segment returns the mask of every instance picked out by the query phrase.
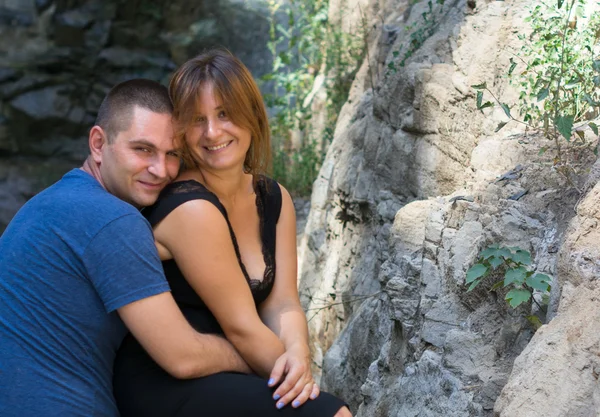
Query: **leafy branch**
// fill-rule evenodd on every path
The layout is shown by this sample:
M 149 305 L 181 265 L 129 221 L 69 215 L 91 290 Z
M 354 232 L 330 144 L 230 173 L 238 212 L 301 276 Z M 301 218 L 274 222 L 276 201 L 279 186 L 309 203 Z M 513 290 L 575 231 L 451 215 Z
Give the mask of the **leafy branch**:
M 543 310 L 542 306 L 538 302 L 533 295 L 534 290 L 549 292 L 551 287 L 551 278 L 546 275 L 528 269 L 531 265 L 531 256 L 529 252 L 517 247 L 509 248 L 492 245 L 480 252 L 477 262 L 467 271 L 466 282 L 469 286 L 467 291 L 469 292 L 476 288 L 484 279 L 499 268 L 504 270 L 504 279 L 499 280 L 491 287 L 490 291 L 494 291 L 500 288 L 510 288 L 505 298 L 511 307 L 515 308 L 531 299 Z
M 495 132 L 499 131 L 510 122 L 516 122 L 535 130 L 542 129 L 546 137 L 554 142 L 556 150 L 554 166 L 574 186 L 569 174 L 573 170 L 563 149 L 565 140 L 569 148 L 583 143 L 585 149 L 589 149 L 585 141 L 584 128 L 589 128 L 597 137 L 599 128 L 595 121 L 600 112 L 600 13 L 594 13 L 587 20 L 587 24 L 581 23 L 585 20 L 583 15 L 585 0 L 558 0 L 549 4 L 543 1 L 532 3 L 529 15 L 525 20 L 530 23 L 532 31 L 529 36 L 519 35 L 523 45 L 518 53 L 511 56 L 508 77 L 520 86 L 519 118 L 513 115 L 509 106 L 501 101 L 488 87 L 486 82 L 471 86 L 477 91 L 476 102 L 479 110 L 500 105 L 509 120 L 498 123 Z M 492 96 L 492 101 L 484 101 L 484 95 Z M 540 154 L 546 151 L 545 147 L 540 150 Z M 593 151 L 597 156 L 597 147 Z

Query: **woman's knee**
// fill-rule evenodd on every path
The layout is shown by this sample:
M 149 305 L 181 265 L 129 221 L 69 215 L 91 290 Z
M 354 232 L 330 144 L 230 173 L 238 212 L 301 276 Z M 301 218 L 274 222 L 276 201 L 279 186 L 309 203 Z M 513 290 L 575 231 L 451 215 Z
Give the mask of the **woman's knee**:
M 352 415 L 350 411 L 347 407 L 343 407 L 336 413 L 334 417 L 352 417 Z

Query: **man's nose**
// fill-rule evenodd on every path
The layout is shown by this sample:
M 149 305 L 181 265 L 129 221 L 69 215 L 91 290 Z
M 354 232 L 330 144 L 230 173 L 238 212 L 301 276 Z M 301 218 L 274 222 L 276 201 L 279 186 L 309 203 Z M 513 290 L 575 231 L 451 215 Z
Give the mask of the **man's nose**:
M 152 164 L 148 167 L 148 171 L 156 177 L 160 179 L 165 179 L 168 174 L 166 159 L 165 155 L 157 154 L 155 158 L 153 158 Z

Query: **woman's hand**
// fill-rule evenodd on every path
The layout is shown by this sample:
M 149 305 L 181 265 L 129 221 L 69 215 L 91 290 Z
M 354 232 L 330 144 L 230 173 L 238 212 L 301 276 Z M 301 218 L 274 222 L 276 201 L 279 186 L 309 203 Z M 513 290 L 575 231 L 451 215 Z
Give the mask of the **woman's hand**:
M 292 403 L 292 407 L 296 408 L 302 405 L 309 399 L 316 399 L 320 392 L 319 387 L 314 381 L 310 367 L 310 355 L 307 346 L 298 346 L 289 349 L 277 359 L 270 376 L 269 383 L 269 387 L 274 387 L 279 384 L 273 396 L 276 401 L 276 407 L 280 409 L 290 402 Z

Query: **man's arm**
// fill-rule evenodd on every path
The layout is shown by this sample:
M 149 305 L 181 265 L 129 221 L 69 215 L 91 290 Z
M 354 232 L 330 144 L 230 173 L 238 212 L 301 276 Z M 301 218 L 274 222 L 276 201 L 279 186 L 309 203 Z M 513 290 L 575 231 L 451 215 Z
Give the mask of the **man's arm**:
M 144 348 L 159 365 L 174 377 L 181 379 L 195 378 L 226 371 L 232 371 L 246 373 L 252 373 L 251 369 L 227 340 L 216 335 L 198 333 L 189 324 L 179 309 L 170 293 L 166 292 L 130 303 L 118 309 L 118 313 L 128 328 Z

